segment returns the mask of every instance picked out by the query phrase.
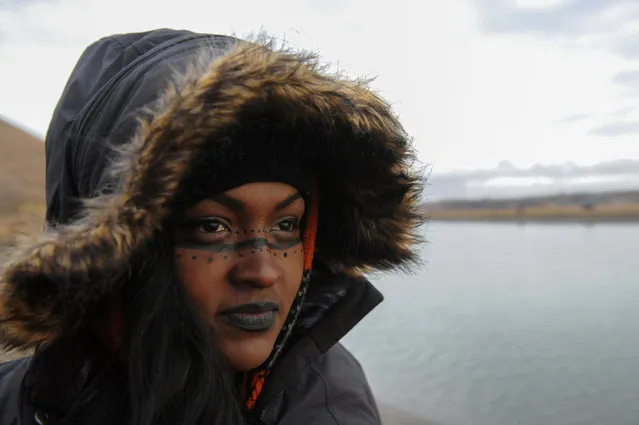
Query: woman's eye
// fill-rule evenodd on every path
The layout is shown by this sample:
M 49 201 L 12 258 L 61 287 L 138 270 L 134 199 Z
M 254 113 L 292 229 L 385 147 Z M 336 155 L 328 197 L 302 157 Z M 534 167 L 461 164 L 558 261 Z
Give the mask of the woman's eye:
M 279 222 L 275 225 L 273 229 L 274 231 L 293 232 L 297 231 L 299 227 L 299 222 L 297 218 L 288 218 Z
M 221 222 L 217 220 L 200 220 L 197 224 L 196 228 L 199 233 L 212 234 L 221 233 L 229 231 L 229 228 Z
M 226 233 L 230 233 L 230 226 L 221 220 L 212 218 L 211 219 L 204 218 L 200 219 L 195 219 L 184 222 L 182 228 L 185 233 L 184 234 L 190 237 L 218 237 Z
M 227 240 L 231 233 L 231 225 L 225 221 L 215 218 L 197 218 L 186 220 L 182 223 L 176 236 L 178 240 L 185 243 L 198 244 L 203 244 L 222 243 Z

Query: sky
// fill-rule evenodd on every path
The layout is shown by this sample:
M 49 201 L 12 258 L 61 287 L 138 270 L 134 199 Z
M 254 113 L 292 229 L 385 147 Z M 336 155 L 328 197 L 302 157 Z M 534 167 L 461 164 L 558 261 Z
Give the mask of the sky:
M 353 76 L 376 77 L 371 86 L 392 104 L 410 135 L 414 137 L 420 160 L 436 175 L 459 170 L 491 169 L 504 162 L 515 168 L 568 163 L 582 167 L 620 159 L 639 159 L 639 2 L 616 0 L 405 0 L 383 1 L 357 0 L 287 0 L 224 2 L 193 0 L 0 0 L 0 114 L 43 137 L 53 109 L 77 58 L 88 44 L 110 34 L 167 27 L 241 36 L 264 30 L 296 47 L 318 51 L 323 59 Z

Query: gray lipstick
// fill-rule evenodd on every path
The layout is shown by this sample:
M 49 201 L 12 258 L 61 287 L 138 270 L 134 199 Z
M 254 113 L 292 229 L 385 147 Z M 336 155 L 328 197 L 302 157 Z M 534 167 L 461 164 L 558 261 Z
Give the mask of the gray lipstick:
M 227 324 L 248 332 L 265 332 L 272 328 L 274 324 L 279 306 L 275 303 L 269 302 L 260 302 L 258 303 L 247 304 L 225 310 L 219 313 L 219 317 Z
M 249 332 L 264 332 L 269 330 L 273 326 L 276 316 L 276 311 L 267 311 L 269 312 L 257 313 L 247 313 L 225 314 L 221 315 L 221 319 L 230 325 Z

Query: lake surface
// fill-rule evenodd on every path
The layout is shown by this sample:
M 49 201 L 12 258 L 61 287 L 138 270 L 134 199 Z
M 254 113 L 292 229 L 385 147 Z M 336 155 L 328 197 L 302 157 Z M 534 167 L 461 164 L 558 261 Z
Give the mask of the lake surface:
M 452 223 L 434 222 L 426 230 L 430 243 L 424 249 L 425 266 L 415 275 L 377 276 L 372 279 L 386 296 L 386 301 L 359 325 L 344 341 L 362 363 L 379 401 L 419 414 L 426 420 L 449 425 L 639 425 L 639 224 L 600 224 L 589 226 L 578 224 Z

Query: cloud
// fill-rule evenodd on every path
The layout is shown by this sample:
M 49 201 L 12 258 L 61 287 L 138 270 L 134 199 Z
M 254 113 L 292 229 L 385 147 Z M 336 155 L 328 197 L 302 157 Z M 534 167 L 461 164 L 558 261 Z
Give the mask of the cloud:
M 639 32 L 634 32 L 631 34 L 629 34 L 623 37 L 619 37 L 611 42 L 611 47 L 613 51 L 614 51 L 623 57 L 629 59 L 639 59 L 639 41 L 638 43 Z
M 589 135 L 604 136 L 619 136 L 624 135 L 635 134 L 639 133 L 639 122 L 623 122 L 614 122 L 605 124 L 594 128 L 589 131 Z
M 600 114 L 579 113 L 566 116 L 556 121 L 559 124 L 567 124 L 580 123 L 601 117 L 617 117 L 615 118 L 625 117 L 631 114 L 637 110 L 637 108 L 633 106 L 626 106 L 615 109 L 612 112 Z M 637 86 L 631 86 L 633 90 L 639 91 L 639 71 L 637 71 Z
M 505 197 L 557 192 L 561 190 L 570 191 L 599 191 L 606 190 L 639 189 L 639 160 L 626 159 L 624 160 L 606 161 L 587 166 L 580 166 L 570 163 L 546 165 L 537 165 L 527 168 L 517 168 L 505 161 L 496 168 L 449 173 L 433 173 L 430 184 L 426 191 L 426 198 L 430 200 L 456 198 Z
M 632 70 L 630 71 L 624 71 L 616 73 L 612 78 L 612 82 L 618 86 L 622 87 L 624 94 L 631 96 L 639 96 L 639 70 Z
M 22 9 L 27 7 L 32 4 L 43 2 L 48 0 L 0 0 L 0 9 Z
M 464 171 L 439 174 L 433 174 L 441 181 L 455 181 L 459 179 L 470 180 L 484 180 L 498 178 L 530 178 L 537 179 L 548 178 L 552 179 L 563 178 L 570 178 L 603 175 L 614 175 L 639 174 L 639 160 L 627 159 L 608 161 L 600 162 L 592 165 L 582 166 L 571 163 L 552 164 L 546 165 L 539 164 L 526 168 L 518 168 L 505 161 L 495 168 Z
M 557 121 L 560 123 L 565 124 L 577 122 L 585 120 L 592 117 L 592 115 L 590 114 L 586 114 L 580 113 L 582 114 L 575 114 L 567 116 Z
M 0 0 L 0 10 L 4 13 L 19 13 L 23 12 L 33 6 L 43 3 L 52 3 L 58 0 Z
M 542 8 L 530 8 L 518 6 L 507 0 L 476 0 L 482 29 L 488 32 L 501 33 L 523 33 L 553 35 L 579 35 L 591 31 L 594 27 L 591 21 L 594 16 L 598 15 L 617 4 L 626 2 L 611 0 L 605 2 L 598 0 L 567 1 L 554 6 L 550 6 Z M 596 27 L 602 27 L 603 23 L 600 19 Z
M 637 40 L 637 32 L 633 30 L 639 22 L 639 3 L 633 0 L 565 0 L 555 5 L 535 8 L 517 6 L 513 1 L 503 0 L 477 0 L 475 3 L 481 29 L 486 33 L 531 35 L 552 38 L 572 44 L 600 47 L 626 58 L 634 59 L 639 57 L 639 44 Z
M 626 71 L 615 74 L 612 79 L 613 82 L 624 85 L 627 84 L 639 84 L 639 70 L 634 70 L 632 71 Z
M 627 106 L 618 109 L 611 114 L 611 115 L 615 116 L 620 117 L 626 116 L 636 110 L 636 107 L 632 106 Z

